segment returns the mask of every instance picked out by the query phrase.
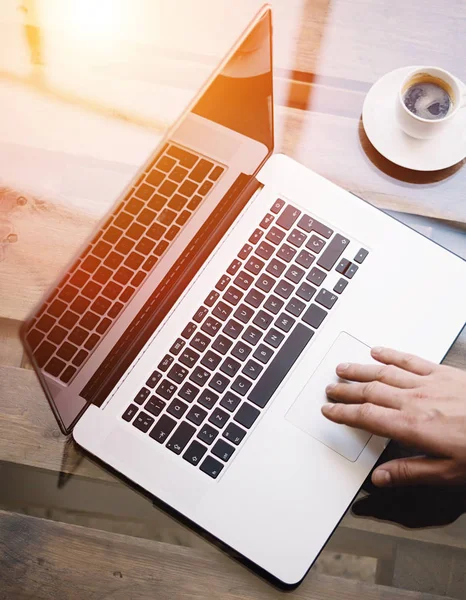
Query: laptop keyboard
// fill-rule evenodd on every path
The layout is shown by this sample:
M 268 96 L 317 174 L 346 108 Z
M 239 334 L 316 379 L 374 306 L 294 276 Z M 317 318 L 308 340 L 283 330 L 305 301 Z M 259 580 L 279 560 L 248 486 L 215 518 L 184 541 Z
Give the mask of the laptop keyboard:
M 209 476 L 216 479 L 237 450 L 293 365 L 326 319 L 369 252 L 363 248 L 358 249 L 352 260 L 341 257 L 349 246 L 350 240 L 281 199 L 277 199 L 204 301 L 125 411 L 122 418 L 157 442 Z M 333 286 L 325 286 L 326 278 L 334 280 Z
M 26 338 L 38 365 L 47 373 L 65 383 L 69 383 L 163 255 L 224 172 L 226 168 L 170 142 L 140 177 L 124 201 L 120 203 L 96 236 L 61 282 L 40 312 L 29 325 Z

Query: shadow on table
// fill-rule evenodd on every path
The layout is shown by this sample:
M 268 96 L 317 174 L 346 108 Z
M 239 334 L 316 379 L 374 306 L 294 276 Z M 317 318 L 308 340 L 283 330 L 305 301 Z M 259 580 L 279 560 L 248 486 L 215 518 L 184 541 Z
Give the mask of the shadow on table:
M 369 517 L 385 521 L 389 521 L 410 528 L 438 527 L 450 524 L 457 520 L 466 510 L 466 485 L 460 486 L 422 486 L 398 488 L 376 488 L 371 482 L 369 477 L 363 486 L 366 496 L 356 501 L 352 507 L 352 513 L 359 517 Z M 395 459 L 413 456 L 420 453 L 403 447 L 392 441 L 378 462 L 376 466 Z
M 395 164 L 383 156 L 371 143 L 364 129 L 362 117 L 360 117 L 358 129 L 358 134 L 362 149 L 372 164 L 378 169 L 387 175 L 402 182 L 413 184 L 434 184 L 444 180 L 450 177 L 460 170 L 466 163 L 466 159 L 448 168 L 435 171 L 429 171 L 425 172 L 408 169 Z

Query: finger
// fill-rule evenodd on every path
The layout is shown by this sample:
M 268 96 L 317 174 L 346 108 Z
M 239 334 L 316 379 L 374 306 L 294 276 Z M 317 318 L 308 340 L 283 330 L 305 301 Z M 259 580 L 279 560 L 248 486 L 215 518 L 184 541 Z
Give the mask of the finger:
M 353 427 L 363 429 L 373 434 L 382 436 L 383 437 L 394 438 L 401 428 L 398 424 L 401 414 L 399 410 L 375 405 L 370 403 L 360 404 L 329 404 L 322 406 L 322 413 L 330 420 L 339 424 L 344 424 Z
M 352 363 L 345 363 L 337 366 L 336 373 L 343 378 L 351 381 L 364 382 L 368 382 L 376 380 L 394 387 L 404 389 L 409 389 L 417 387 L 421 384 L 421 380 L 420 376 L 409 372 L 392 365 L 367 365 Z
M 461 475 L 452 459 L 436 459 L 420 457 L 414 457 L 412 458 L 400 459 L 389 462 L 376 469 L 372 475 L 372 482 L 378 487 L 417 485 L 423 484 L 428 485 L 445 485 L 464 484 L 466 480 L 466 472 Z
M 360 404 L 370 402 L 370 403 L 389 408 L 401 408 L 403 401 L 403 392 L 399 389 L 377 381 L 373 381 L 366 383 L 339 383 L 327 386 L 326 391 L 328 397 L 333 400 L 350 404 Z
M 431 374 L 438 366 L 438 365 L 414 355 L 400 352 L 395 349 L 374 347 L 371 351 L 371 355 L 377 360 L 385 364 L 390 364 L 398 367 L 406 371 L 419 375 L 425 376 Z

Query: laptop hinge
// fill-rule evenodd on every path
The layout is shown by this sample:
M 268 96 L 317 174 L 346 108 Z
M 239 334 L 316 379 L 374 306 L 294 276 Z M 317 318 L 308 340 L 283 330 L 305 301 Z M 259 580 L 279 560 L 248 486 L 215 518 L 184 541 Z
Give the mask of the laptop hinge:
M 260 182 L 253 176 L 241 173 L 214 210 L 157 287 L 86 385 L 79 395 L 89 402 L 100 407 L 147 342 L 178 299 L 190 283 L 254 194 L 261 186 Z

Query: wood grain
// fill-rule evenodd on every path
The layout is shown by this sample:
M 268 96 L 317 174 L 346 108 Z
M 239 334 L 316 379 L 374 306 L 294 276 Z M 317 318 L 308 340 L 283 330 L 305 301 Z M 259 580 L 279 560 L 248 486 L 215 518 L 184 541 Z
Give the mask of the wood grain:
M 0 511 L 0 600 L 30 600 L 51 600 L 55 599 L 80 600 L 103 598 L 141 600 L 150 598 L 191 599 L 220 598 L 224 600 L 269 600 L 283 597 L 283 593 L 275 590 L 245 569 L 219 553 L 215 555 L 196 550 L 89 529 Z M 293 598 L 305 600 L 438 600 L 436 596 L 314 574 L 310 573 L 298 590 L 292 593 Z

